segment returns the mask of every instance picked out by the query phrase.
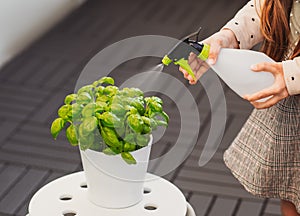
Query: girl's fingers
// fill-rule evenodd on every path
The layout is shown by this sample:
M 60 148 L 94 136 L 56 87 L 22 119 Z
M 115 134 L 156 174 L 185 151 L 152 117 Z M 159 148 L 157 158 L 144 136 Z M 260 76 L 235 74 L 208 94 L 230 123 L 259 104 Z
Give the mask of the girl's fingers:
M 180 70 L 183 74 L 185 79 L 186 78 L 187 80 L 188 74 L 189 76 L 188 72 L 181 67 L 179 67 L 179 72 Z
M 220 50 L 222 46 L 222 40 L 218 40 L 214 41 L 214 42 L 210 44 L 210 50 L 208 59 L 208 63 L 211 64 L 215 64 L 215 63 L 217 60 L 217 58 L 219 54 Z
M 197 55 L 195 53 L 191 52 L 189 55 L 188 60 L 189 65 L 191 63 L 189 62 L 195 61 L 193 60 L 197 59 Z
M 189 84 L 194 85 L 197 83 L 197 80 L 192 80 L 194 79 L 190 80 L 189 79 Z
M 192 76 L 188 74 L 188 72 L 181 67 L 179 67 L 179 72 L 180 70 L 183 74 L 185 79 L 189 80 L 189 83 L 194 84 L 198 81 L 196 80 L 194 80 Z
M 210 68 L 208 64 L 207 63 L 203 63 L 198 69 L 195 74 L 195 76 L 197 80 Z
M 269 97 L 278 93 L 276 88 L 275 90 L 273 86 L 271 86 L 271 87 L 258 92 L 251 95 L 245 95 L 244 98 L 245 99 L 251 102 L 255 102 L 256 101 L 264 98 Z
M 199 61 L 195 59 L 196 60 L 191 61 L 189 64 L 191 68 L 194 73 L 198 70 L 201 65 L 201 61 L 200 63 Z
M 251 102 L 252 105 L 257 109 L 263 109 L 268 108 L 274 105 L 280 101 L 282 99 L 284 99 L 282 97 L 278 95 L 274 95 L 274 96 L 267 100 L 263 102 Z
M 273 85 L 261 91 L 251 95 L 248 95 L 244 97 L 245 99 L 251 101 L 249 102 L 254 102 L 261 99 L 272 96 L 272 95 L 276 95 L 282 99 L 288 96 L 288 93 L 286 87 L 285 81 L 283 75 L 282 63 L 274 63 L 264 62 L 251 66 L 251 69 L 255 72 L 266 71 L 272 73 L 275 79 Z
M 203 61 L 198 58 L 196 54 L 192 53 L 190 53 L 189 57 L 188 62 L 193 72 L 196 72 L 199 68 L 203 62 Z
M 282 64 L 278 63 L 263 62 L 263 63 L 256 64 L 251 66 L 251 70 L 255 72 L 267 71 L 268 72 L 273 73 L 271 74 L 276 75 L 282 71 Z

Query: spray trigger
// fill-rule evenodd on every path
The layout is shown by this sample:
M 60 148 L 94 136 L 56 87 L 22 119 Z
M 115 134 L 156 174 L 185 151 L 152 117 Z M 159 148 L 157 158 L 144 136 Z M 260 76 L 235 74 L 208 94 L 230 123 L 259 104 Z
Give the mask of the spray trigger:
M 209 50 L 209 46 L 198 42 L 199 37 L 201 30 L 201 26 L 197 31 L 185 37 L 176 44 L 162 60 L 162 63 L 167 66 L 168 65 L 172 62 L 176 65 L 182 66 L 181 67 L 185 70 L 186 70 L 189 75 L 191 75 L 194 80 L 196 80 L 195 76 L 188 62 L 188 60 L 190 53 L 195 53 L 198 57 L 204 61 L 208 58 Z M 196 36 L 196 40 L 191 39 Z

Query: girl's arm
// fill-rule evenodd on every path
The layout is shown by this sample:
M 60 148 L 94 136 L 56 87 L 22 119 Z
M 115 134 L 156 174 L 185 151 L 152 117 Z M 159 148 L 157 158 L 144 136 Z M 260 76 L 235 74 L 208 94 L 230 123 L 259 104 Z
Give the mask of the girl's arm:
M 300 57 L 297 57 L 292 60 L 283 61 L 283 67 L 284 77 L 286 85 L 287 90 L 290 96 L 291 95 L 295 95 L 300 94 Z
M 260 29 L 260 18 L 261 8 L 264 3 L 264 0 L 251 0 L 240 10 L 238 12 L 223 28 L 224 29 L 229 29 L 233 31 L 236 37 L 239 44 L 239 48 L 244 49 L 250 49 L 255 45 L 262 41 L 263 40 L 263 36 Z

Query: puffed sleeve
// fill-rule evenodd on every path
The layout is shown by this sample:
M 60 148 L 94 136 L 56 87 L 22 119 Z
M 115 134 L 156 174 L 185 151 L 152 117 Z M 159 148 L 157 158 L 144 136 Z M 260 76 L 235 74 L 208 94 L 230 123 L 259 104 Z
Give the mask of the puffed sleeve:
M 283 65 L 284 76 L 287 88 L 288 91 L 290 95 L 295 95 L 300 94 L 300 57 L 297 57 L 292 60 L 283 61 L 282 63 Z
M 263 36 L 260 29 L 260 18 L 261 8 L 264 2 L 263 0 L 259 1 L 260 0 L 251 0 L 241 9 L 237 12 L 233 19 L 232 19 L 221 29 L 229 29 L 233 31 L 234 32 L 239 44 L 240 49 L 250 49 L 255 45 L 257 44 L 263 40 Z

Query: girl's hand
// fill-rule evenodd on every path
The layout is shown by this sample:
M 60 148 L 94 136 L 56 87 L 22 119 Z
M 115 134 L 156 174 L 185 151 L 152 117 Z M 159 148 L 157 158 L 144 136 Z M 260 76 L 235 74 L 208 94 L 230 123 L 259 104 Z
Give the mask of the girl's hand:
M 185 79 L 189 80 L 190 85 L 191 84 L 196 84 L 198 79 L 209 69 L 209 64 L 214 64 L 216 61 L 218 57 L 221 48 L 238 48 L 239 46 L 236 38 L 234 33 L 230 30 L 228 29 L 224 29 L 214 34 L 202 42 L 203 43 L 210 45 L 210 49 L 209 56 L 207 62 L 207 63 L 196 56 L 196 54 L 192 53 L 189 56 L 188 62 L 191 67 L 191 68 L 195 75 L 196 79 L 195 81 L 183 68 L 179 67 L 179 69 L 183 74 Z
M 245 94 L 244 99 L 248 100 L 255 108 L 260 109 L 268 108 L 272 106 L 281 100 L 289 96 L 284 78 L 283 71 L 282 63 L 268 63 L 264 62 L 266 63 L 262 63 L 255 65 L 254 65 L 250 68 L 255 72 L 257 72 L 264 71 L 272 73 L 275 79 L 273 85 L 259 92 L 255 93 L 251 95 L 246 95 Z M 256 101 L 267 97 L 271 97 L 270 98 L 263 102 L 258 102 Z

